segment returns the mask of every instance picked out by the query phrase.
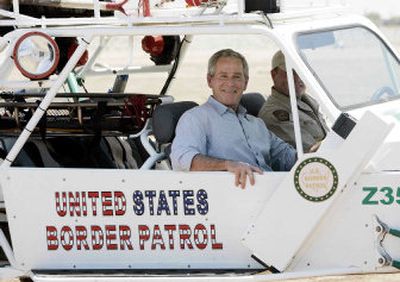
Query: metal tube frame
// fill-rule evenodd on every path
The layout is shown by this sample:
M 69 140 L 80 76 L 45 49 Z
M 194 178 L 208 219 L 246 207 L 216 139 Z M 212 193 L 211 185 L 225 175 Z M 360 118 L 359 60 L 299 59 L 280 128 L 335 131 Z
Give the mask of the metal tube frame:
M 11 165 L 30 136 L 32 132 L 40 120 L 52 101 L 55 97 L 58 91 L 63 84 L 74 67 L 84 52 L 87 48 L 89 44 L 93 37 L 85 37 L 80 40 L 79 45 L 64 68 L 59 75 L 58 79 L 54 83 L 48 91 L 46 96 L 42 101 L 24 129 L 21 133 L 16 142 L 10 151 L 1 165 L 0 168 L 6 168 L 11 166 Z

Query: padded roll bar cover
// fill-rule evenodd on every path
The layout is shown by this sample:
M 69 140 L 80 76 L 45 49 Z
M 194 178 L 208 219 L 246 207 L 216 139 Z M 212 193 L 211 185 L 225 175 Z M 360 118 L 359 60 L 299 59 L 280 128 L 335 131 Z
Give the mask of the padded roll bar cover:
M 250 114 L 257 117 L 259 112 L 261 109 L 265 101 L 265 99 L 263 95 L 259 93 L 255 92 L 253 93 L 249 93 L 243 94 L 240 103 L 247 111 Z
M 156 107 L 153 113 L 152 120 L 152 125 L 153 133 L 157 141 L 161 144 L 171 143 L 175 136 L 175 129 L 178 122 L 183 113 L 192 108 L 199 105 L 197 103 L 189 101 L 184 101 L 168 104 L 163 104 Z

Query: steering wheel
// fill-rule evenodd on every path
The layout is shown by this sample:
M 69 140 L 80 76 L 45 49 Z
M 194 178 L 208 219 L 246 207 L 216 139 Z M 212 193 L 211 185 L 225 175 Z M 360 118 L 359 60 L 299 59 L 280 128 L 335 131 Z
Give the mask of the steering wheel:
M 375 91 L 371 98 L 372 101 L 376 101 L 381 100 L 384 96 L 393 97 L 397 95 L 397 93 L 389 86 L 385 86 L 381 87 Z

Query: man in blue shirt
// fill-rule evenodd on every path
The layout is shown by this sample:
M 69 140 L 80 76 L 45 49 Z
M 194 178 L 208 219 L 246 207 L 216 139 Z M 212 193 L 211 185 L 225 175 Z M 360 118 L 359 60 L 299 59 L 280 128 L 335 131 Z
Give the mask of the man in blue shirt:
M 175 170 L 194 171 L 229 171 L 235 173 L 235 185 L 244 188 L 248 177 L 252 186 L 255 182 L 254 172 L 262 174 L 263 171 L 280 170 L 285 171 L 290 170 L 296 161 L 296 151 L 289 145 L 277 137 L 266 128 L 262 120 L 246 113 L 245 108 L 240 105 L 240 99 L 247 86 L 249 76 L 248 63 L 242 55 L 230 49 L 225 49 L 217 52 L 209 60 L 208 67 L 207 82 L 212 91 L 212 95 L 205 104 L 185 112 L 179 121 L 176 130 L 176 136 L 173 142 L 171 155 L 172 165 Z

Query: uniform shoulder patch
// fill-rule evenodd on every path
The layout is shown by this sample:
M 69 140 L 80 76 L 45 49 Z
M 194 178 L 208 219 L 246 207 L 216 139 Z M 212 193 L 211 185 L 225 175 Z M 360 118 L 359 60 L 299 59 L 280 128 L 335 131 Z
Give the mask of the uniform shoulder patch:
M 273 112 L 274 117 L 280 121 L 289 121 L 289 113 L 287 111 L 283 110 L 277 110 Z

